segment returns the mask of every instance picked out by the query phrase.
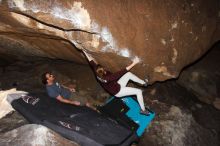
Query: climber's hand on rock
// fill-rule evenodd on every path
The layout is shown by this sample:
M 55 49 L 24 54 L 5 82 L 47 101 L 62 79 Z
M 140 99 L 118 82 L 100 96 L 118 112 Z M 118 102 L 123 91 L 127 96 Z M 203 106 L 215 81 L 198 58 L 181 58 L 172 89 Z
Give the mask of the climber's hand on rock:
M 132 60 L 133 62 L 133 64 L 138 64 L 140 61 L 141 60 L 137 57 L 136 57 Z

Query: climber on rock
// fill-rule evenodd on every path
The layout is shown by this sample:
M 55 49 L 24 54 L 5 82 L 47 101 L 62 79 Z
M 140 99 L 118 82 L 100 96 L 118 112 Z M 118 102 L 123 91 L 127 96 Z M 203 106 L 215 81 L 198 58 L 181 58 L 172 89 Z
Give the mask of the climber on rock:
M 138 83 L 146 88 L 148 80 L 146 78 L 145 81 L 137 77 L 137 76 L 130 72 L 128 71 L 132 69 L 138 62 L 139 64 L 139 59 L 134 59 L 132 63 L 125 68 L 117 72 L 113 73 L 107 70 L 97 63 L 97 62 L 90 54 L 85 51 L 87 50 L 82 50 L 84 53 L 89 62 L 93 69 L 98 81 L 105 90 L 112 95 L 119 98 L 126 96 L 132 95 L 136 95 L 138 103 L 139 103 L 141 109 L 140 113 L 142 114 L 149 115 L 149 114 L 148 110 L 145 109 L 142 92 L 142 90 L 137 88 L 129 87 L 126 86 L 130 79 L 131 80 L 135 82 Z

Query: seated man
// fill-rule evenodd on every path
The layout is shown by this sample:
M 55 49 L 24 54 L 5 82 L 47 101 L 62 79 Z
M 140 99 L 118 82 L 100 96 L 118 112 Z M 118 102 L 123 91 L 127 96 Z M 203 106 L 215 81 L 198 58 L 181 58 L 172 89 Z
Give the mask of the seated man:
M 55 82 L 55 76 L 49 72 L 44 72 L 46 73 L 42 74 L 42 83 L 46 85 L 46 89 L 48 94 L 51 98 L 54 98 L 60 101 L 61 102 L 76 105 L 85 105 L 89 106 L 89 104 L 81 99 L 81 101 L 78 100 L 80 99 L 76 97 L 75 89 L 74 88 L 70 88 L 63 85 L 61 85 L 57 82 Z

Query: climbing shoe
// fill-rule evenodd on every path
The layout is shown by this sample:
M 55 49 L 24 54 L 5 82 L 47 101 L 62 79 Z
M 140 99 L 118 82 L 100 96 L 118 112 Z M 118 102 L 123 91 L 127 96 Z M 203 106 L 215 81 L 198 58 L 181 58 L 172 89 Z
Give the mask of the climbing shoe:
M 141 110 L 140 113 L 144 115 L 149 116 L 150 114 L 151 113 L 147 110 L 143 110 L 145 111 Z

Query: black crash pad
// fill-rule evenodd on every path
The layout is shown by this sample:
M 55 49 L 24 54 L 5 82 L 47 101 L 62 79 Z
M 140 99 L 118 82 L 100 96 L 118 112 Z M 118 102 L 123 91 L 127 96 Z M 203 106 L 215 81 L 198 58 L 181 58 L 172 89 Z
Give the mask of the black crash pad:
M 28 120 L 32 123 L 39 124 L 43 125 L 55 131 L 65 137 L 78 143 L 83 146 L 100 146 L 107 145 L 112 146 L 116 145 L 127 146 L 134 141 L 137 140 L 137 135 L 133 132 L 127 128 L 123 126 L 114 120 L 107 116 L 97 112 L 87 107 L 83 106 L 76 106 L 68 104 L 62 103 L 54 99 L 50 98 L 44 94 L 31 94 L 27 95 L 17 94 L 9 94 L 8 99 L 15 110 L 16 110 L 20 113 Z

